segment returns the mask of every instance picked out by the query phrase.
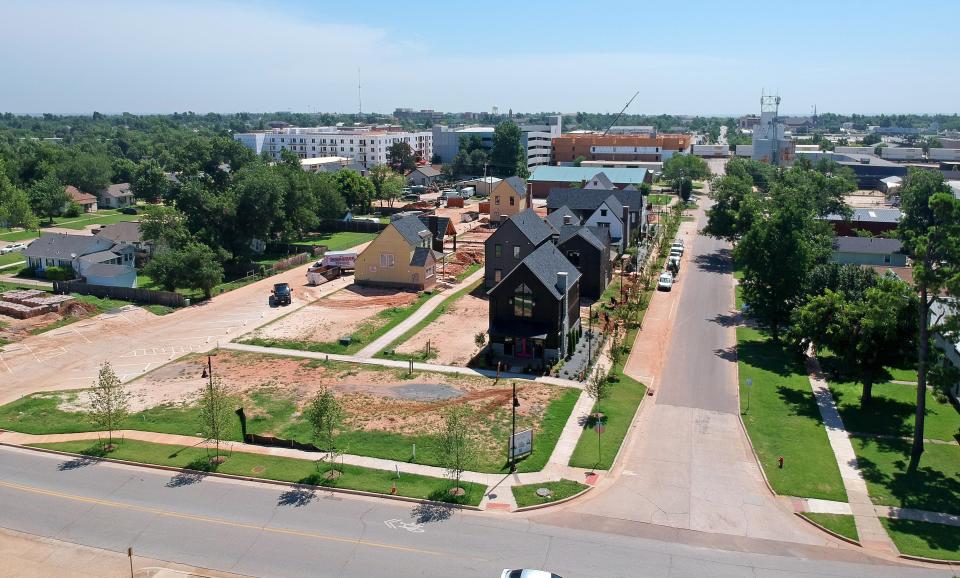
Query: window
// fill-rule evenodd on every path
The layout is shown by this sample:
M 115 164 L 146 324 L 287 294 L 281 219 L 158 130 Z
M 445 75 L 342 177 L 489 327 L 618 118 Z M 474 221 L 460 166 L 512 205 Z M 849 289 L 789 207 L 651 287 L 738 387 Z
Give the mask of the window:
M 494 199 L 494 204 L 496 205 L 500 205 L 500 196 L 495 196 Z
M 883 263 L 888 264 L 891 262 L 891 258 L 890 255 L 884 255 Z
M 509 203 L 510 206 L 514 206 L 515 204 L 515 197 L 510 196 Z
M 494 272 L 494 280 L 497 284 L 501 281 L 502 275 L 502 270 L 500 269 L 495 269 Z
M 577 251 L 567 251 L 567 257 L 571 264 L 578 268 L 580 267 L 580 253 Z
M 380 253 L 380 267 L 393 267 L 395 262 L 394 254 L 384 253 Z
M 514 290 L 514 314 L 516 317 L 527 318 L 531 318 L 533 309 L 533 298 L 531 290 L 525 284 L 521 284 Z
M 513 255 L 514 259 L 519 259 L 520 257 L 520 247 L 518 246 L 514 246 L 513 249 Z
M 608 210 L 606 209 L 601 209 L 600 211 L 600 215 L 603 217 L 607 216 Z
M 494 249 L 495 257 L 501 257 L 502 255 L 502 245 L 498 243 L 499 244 L 495 244 Z

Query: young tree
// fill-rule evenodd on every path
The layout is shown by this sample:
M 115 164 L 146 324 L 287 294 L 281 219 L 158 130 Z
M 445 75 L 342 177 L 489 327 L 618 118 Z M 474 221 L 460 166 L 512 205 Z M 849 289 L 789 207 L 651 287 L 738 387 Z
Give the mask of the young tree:
M 187 288 L 202 290 L 206 299 L 212 298 L 211 289 L 223 281 L 224 270 L 213 250 L 205 244 L 197 242 L 191 242 L 177 252 L 181 268 L 181 278 Z
M 861 406 L 866 407 L 872 402 L 872 385 L 886 375 L 885 366 L 907 358 L 916 345 L 916 296 L 909 286 L 898 279 L 883 277 L 865 290 L 860 298 L 847 298 L 844 294 L 827 289 L 824 294 L 816 296 L 793 312 L 790 333 L 800 352 L 804 354 L 807 344 L 828 348 L 842 360 L 845 373 L 862 384 Z
M 203 434 L 207 441 L 213 441 L 215 445 L 215 460 L 220 461 L 219 445 L 229 436 L 230 426 L 233 419 L 234 401 L 222 380 L 219 376 L 213 376 L 208 384 L 200 391 L 199 406 L 199 425 Z
M 108 431 L 108 440 L 107 451 L 111 451 L 114 447 L 112 441 L 112 433 L 118 429 L 129 414 L 129 402 L 130 396 L 109 362 L 104 362 L 100 368 L 98 378 L 91 389 L 89 402 L 91 418 L 95 428 Z
M 401 196 L 405 182 L 402 176 L 393 172 L 390 168 L 385 165 L 378 165 L 371 168 L 368 173 L 368 177 L 373 187 L 373 197 L 381 202 L 381 208 L 384 201 L 387 201 L 389 206 L 392 207 L 397 199 Z
M 438 461 L 455 483 L 454 492 L 459 488 L 460 480 L 463 472 L 469 469 L 475 462 L 477 454 L 475 444 L 469 433 L 471 426 L 467 417 L 466 409 L 461 406 L 451 406 L 444 414 L 443 429 L 439 432 L 436 450 L 436 456 Z
M 493 145 L 490 157 L 493 175 L 504 178 L 515 175 L 525 180 L 529 175 L 527 164 L 526 152 L 523 143 L 522 133 L 518 125 L 511 121 L 502 121 L 495 129 L 493 137 Z
M 54 174 L 48 173 L 45 177 L 33 184 L 30 188 L 28 192 L 30 203 L 36 213 L 47 216 L 51 225 L 53 224 L 53 217 L 60 213 L 70 199 L 63 185 Z
M 593 375 L 584 387 L 588 395 L 596 402 L 596 410 L 595 415 L 598 417 L 602 415 L 601 408 L 602 401 L 608 397 L 610 392 L 610 383 L 608 379 L 608 371 L 602 365 L 598 365 Z
M 404 142 L 398 142 L 392 144 L 387 151 L 387 157 L 388 165 L 396 172 L 404 174 L 416 168 L 417 164 L 415 155 L 409 144 Z
M 917 309 L 918 337 L 917 360 L 918 380 L 914 435 L 909 470 L 916 471 L 924 448 L 923 443 L 926 394 L 929 368 L 931 329 L 930 308 L 939 297 L 941 290 L 946 288 L 954 295 L 960 294 L 960 201 L 954 197 L 939 171 L 911 169 L 901 188 L 901 199 L 903 215 L 898 228 L 905 250 L 912 259 L 914 286 L 919 295 Z
M 679 185 L 678 192 L 680 197 L 683 202 L 688 202 L 692 194 L 693 188 L 693 184 L 692 180 L 688 177 L 684 177 L 679 180 Z
M 330 389 L 324 386 L 317 393 L 308 404 L 304 410 L 303 415 L 311 427 L 314 439 L 320 447 L 330 450 L 335 448 L 335 434 L 343 419 L 344 413 L 342 405 Z

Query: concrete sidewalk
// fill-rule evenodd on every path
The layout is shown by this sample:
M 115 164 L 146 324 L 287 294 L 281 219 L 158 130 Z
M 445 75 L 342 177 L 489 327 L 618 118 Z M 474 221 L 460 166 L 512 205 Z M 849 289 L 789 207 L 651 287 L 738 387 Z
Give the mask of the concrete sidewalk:
M 424 319 L 445 301 L 455 292 L 483 278 L 484 270 L 480 269 L 463 280 L 459 285 L 432 297 L 406 319 L 356 353 L 356 357 L 365 358 L 371 358 Z
M 900 519 L 942 524 L 960 527 L 960 516 L 946 513 L 907 508 L 901 508 L 889 506 L 874 505 L 873 509 L 877 517 L 884 518 Z M 849 503 L 828 500 L 809 498 L 793 498 L 795 512 L 803 513 L 803 512 L 853 515 L 853 509 Z
M 336 354 L 330 354 L 292 349 L 267 347 L 237 343 L 226 343 L 219 346 L 223 349 L 277 355 L 372 365 L 402 369 L 407 369 L 411 366 L 409 361 L 396 360 Z M 492 378 L 496 378 L 497 372 L 493 370 L 477 369 L 458 366 L 442 365 L 414 362 L 412 366 L 414 370 Z M 528 374 L 501 372 L 500 379 L 509 379 L 528 380 L 560 386 L 584 390 L 584 383 L 576 381 L 547 376 L 535 376 Z
M 865 481 L 858 465 L 856 456 L 831 392 L 828 384 L 823 377 L 818 360 L 812 356 L 808 356 L 806 362 L 809 380 L 825 426 L 830 444 L 835 456 L 860 539 L 860 543 L 866 548 L 895 555 L 897 551 L 879 520 L 877 512 L 870 498 Z

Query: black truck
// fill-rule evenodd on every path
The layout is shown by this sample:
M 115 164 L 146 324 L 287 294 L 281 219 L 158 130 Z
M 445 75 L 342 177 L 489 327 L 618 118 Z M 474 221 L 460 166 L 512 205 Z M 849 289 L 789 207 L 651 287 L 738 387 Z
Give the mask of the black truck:
M 276 283 L 271 291 L 270 304 L 272 306 L 291 305 L 292 293 L 290 286 L 286 283 Z

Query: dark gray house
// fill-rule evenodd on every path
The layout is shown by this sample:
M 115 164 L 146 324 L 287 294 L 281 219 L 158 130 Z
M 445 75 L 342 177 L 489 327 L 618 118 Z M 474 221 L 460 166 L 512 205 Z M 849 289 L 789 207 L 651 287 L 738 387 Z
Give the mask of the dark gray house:
M 621 207 L 629 207 L 631 232 L 635 235 L 646 231 L 646 204 L 642 191 L 634 189 L 623 189 L 551 188 L 547 200 L 548 216 L 559 209 L 565 207 L 579 217 L 583 224 L 593 224 L 588 222 L 600 206 L 608 203 L 608 199 L 612 195 Z M 611 233 L 611 237 L 616 240 L 619 235 Z M 621 214 L 620 222 L 626 222 Z
M 580 329 L 580 273 L 552 242 L 543 244 L 523 259 L 517 266 L 489 291 L 489 335 L 491 351 L 495 356 L 534 366 L 551 365 L 565 355 L 570 341 Z
M 545 220 L 555 232 L 559 232 L 560 228 L 565 225 L 582 225 L 582 219 L 568 207 L 565 205 L 551 212 L 546 216 Z
M 580 289 L 582 298 L 599 299 L 610 282 L 612 271 L 610 259 L 610 242 L 608 230 L 601 228 L 571 225 L 565 225 L 560 228 L 556 246 L 578 270 L 581 274 Z
M 510 217 L 501 223 L 497 229 L 485 242 L 485 287 L 491 288 L 513 270 L 519 263 L 536 249 L 550 240 L 553 230 L 531 209 L 527 209 Z

